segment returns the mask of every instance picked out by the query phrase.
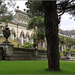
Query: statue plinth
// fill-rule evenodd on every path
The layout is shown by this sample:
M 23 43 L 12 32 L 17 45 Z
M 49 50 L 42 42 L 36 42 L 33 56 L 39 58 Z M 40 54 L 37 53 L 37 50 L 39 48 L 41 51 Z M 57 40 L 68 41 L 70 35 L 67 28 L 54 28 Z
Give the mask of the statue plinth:
M 5 27 L 4 31 L 3 29 L 3 34 L 6 39 L 3 43 L 0 44 L 0 47 L 3 47 L 4 56 L 5 60 L 12 60 L 13 52 L 13 46 L 14 46 L 10 41 L 9 43 L 8 39 L 10 35 L 10 31 L 8 27 Z

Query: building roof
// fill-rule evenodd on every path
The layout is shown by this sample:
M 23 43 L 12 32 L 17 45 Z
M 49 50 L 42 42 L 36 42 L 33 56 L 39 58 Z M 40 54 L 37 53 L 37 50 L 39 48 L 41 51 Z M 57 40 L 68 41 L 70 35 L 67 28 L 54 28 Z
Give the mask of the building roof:
M 15 12 L 19 12 L 23 14 L 27 15 L 26 12 L 16 9 Z

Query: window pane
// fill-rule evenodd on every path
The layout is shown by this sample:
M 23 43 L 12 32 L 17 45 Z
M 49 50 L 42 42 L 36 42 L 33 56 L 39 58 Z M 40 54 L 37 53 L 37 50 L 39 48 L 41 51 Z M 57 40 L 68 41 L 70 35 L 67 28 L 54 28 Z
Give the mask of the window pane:
M 24 40 L 23 42 L 24 38 L 22 34 L 21 37 L 21 44 L 24 44 Z
M 27 35 L 26 40 L 26 42 L 29 42 L 29 37 Z

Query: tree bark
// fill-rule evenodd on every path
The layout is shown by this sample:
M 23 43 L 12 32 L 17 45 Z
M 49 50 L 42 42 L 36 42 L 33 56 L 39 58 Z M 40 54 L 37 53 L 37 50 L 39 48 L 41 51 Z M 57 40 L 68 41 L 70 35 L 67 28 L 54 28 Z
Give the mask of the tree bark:
M 44 19 L 45 27 L 46 34 L 47 44 L 47 50 L 48 62 L 48 66 L 49 70 L 51 70 L 55 71 L 60 70 L 59 63 L 59 41 L 58 34 L 58 30 L 59 18 L 58 20 L 57 10 L 56 1 L 42 1 L 43 7 L 44 5 L 45 13 L 44 11 L 45 15 Z

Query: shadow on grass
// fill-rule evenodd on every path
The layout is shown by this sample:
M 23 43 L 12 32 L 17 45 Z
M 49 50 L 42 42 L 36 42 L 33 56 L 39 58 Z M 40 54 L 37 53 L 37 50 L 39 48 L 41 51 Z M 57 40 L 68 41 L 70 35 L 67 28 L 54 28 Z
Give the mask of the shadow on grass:
M 62 69 L 58 70 L 60 71 L 55 71 L 49 70 L 48 68 L 44 70 L 45 73 L 50 74 L 69 74 L 68 71 L 66 71 Z

